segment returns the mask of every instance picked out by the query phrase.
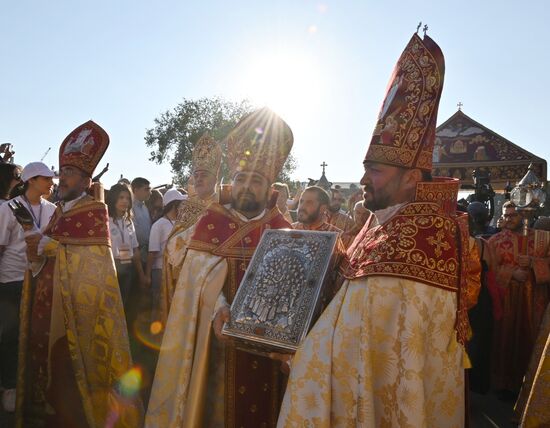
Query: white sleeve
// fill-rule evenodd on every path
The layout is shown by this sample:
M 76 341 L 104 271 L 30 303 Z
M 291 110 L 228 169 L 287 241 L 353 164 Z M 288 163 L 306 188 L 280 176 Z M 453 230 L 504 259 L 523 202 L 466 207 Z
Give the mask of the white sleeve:
M 0 246 L 7 246 L 9 243 L 11 234 L 15 225 L 14 222 L 16 222 L 15 218 L 9 207 L 7 202 L 0 205 Z
M 128 228 L 130 232 L 131 244 L 132 248 L 136 248 L 140 246 L 139 245 L 137 238 L 135 227 L 133 222 L 132 220 L 128 226 Z
M 42 216 L 43 217 L 39 220 L 41 221 L 41 226 L 39 230 L 44 231 L 48 225 L 52 216 L 57 208 L 56 205 L 48 201 L 44 201 L 44 208 Z
M 156 252 L 161 251 L 161 229 L 159 221 L 157 221 L 152 225 L 150 233 L 149 242 L 149 252 Z
M 38 255 L 42 255 L 45 247 L 48 243 L 52 241 L 53 239 L 47 236 L 42 236 L 41 240 L 40 240 L 38 245 L 37 252 Z

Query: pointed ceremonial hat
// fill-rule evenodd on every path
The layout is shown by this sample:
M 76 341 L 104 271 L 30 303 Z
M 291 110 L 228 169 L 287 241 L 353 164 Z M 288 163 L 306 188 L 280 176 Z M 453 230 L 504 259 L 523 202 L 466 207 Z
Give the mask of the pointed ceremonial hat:
M 192 171 L 206 170 L 216 176 L 218 175 L 219 168 L 220 168 L 222 153 L 220 146 L 207 132 L 198 141 L 193 148 L 192 159 Z
M 65 139 L 61 145 L 59 152 L 59 167 L 70 166 L 78 168 L 86 173 L 91 177 L 94 170 L 106 151 L 109 144 L 109 137 L 105 130 L 91 120 L 73 130 Z
M 441 49 L 431 38 L 425 35 L 423 39 L 414 34 L 399 59 L 391 77 L 386 94 L 364 162 L 377 162 L 407 168 L 416 168 L 431 172 L 432 168 L 432 154 L 434 146 L 438 107 L 442 91 L 444 78 L 444 58 Z
M 265 177 L 270 184 L 274 182 L 281 171 L 293 145 L 293 134 L 286 122 L 268 108 L 263 108 L 246 116 L 240 120 L 227 137 L 228 163 L 232 178 L 236 173 L 246 171 L 255 172 Z

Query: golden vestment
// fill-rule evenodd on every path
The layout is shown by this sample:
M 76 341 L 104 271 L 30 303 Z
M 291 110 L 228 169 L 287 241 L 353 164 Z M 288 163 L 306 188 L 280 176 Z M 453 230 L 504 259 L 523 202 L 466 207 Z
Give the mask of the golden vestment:
M 165 329 L 146 419 L 146 427 L 177 427 L 260 426 L 264 423 L 268 426 L 275 426 L 280 399 L 280 377 L 279 364 L 266 358 L 239 351 L 230 346 L 222 347 L 212 333 L 212 319 L 222 294 L 231 303 L 263 231 L 269 228 L 281 228 L 290 227 L 276 207 L 271 208 L 261 218 L 245 221 L 223 206 L 213 203 L 197 224 L 176 237 L 174 245 L 185 245 L 185 251 L 178 254 L 182 257 L 180 271 Z
M 192 197 L 181 202 L 179 206 L 176 220 L 172 231 L 167 241 L 163 257 L 162 281 L 160 292 L 160 321 L 165 325 L 167 319 L 172 298 L 186 251 L 186 231 L 195 224 L 204 213 L 210 204 L 218 200 L 217 192 L 204 200 L 197 197 Z
M 550 306 L 548 304 L 535 345 L 531 359 L 521 392 L 518 399 L 515 410 L 520 418 L 520 426 L 529 428 L 550 426 Z
M 118 390 L 117 382 L 132 366 L 126 325 L 113 257 L 110 248 L 107 210 L 105 205 L 86 195 L 64 213 L 59 205 L 44 234 L 51 238 L 44 249 L 46 263 L 34 279 L 27 273 L 22 294 L 16 419 L 18 427 L 73 426 L 100 428 L 111 422 L 117 427 L 135 427 L 141 423 L 141 406 L 139 401 L 123 397 Z
M 327 213 L 327 222 L 332 225 L 336 227 L 345 233 L 349 231 L 353 228 L 354 224 L 353 219 L 348 215 L 342 213 L 339 211 L 335 213 Z
M 469 258 L 467 227 L 463 221 L 446 213 L 433 202 L 450 205 L 456 204 L 456 193 L 445 189 L 448 184 L 422 183 L 417 187 L 417 201 L 422 186 L 436 189 L 426 194 L 434 199 L 427 203 L 411 203 L 388 208 L 374 214 L 348 251 L 350 262 L 349 278 L 325 310 L 294 357 L 289 380 L 277 427 L 348 427 L 353 426 L 376 427 L 462 427 L 465 419 L 464 370 L 467 360 L 462 346 L 467 336 L 468 328 L 465 309 L 473 304 L 479 284 L 479 260 L 476 254 Z M 448 200 L 441 201 L 443 192 L 448 193 Z

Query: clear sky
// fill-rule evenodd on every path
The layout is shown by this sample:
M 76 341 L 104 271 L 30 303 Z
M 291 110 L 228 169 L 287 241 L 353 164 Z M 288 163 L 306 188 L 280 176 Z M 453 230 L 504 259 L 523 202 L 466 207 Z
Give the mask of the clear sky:
M 439 111 L 439 124 L 453 114 L 462 100 L 464 113 L 533 153 L 548 159 L 550 152 L 548 133 L 550 90 L 547 77 L 550 66 L 550 3 L 546 1 L 450 1 L 446 0 L 406 1 L 311 1 L 307 0 L 269 1 L 99 0 L 87 2 L 74 0 L 37 1 L 3 1 L 0 16 L 0 141 L 15 144 L 17 164 L 38 160 L 52 147 L 44 162 L 56 166 L 59 144 L 72 129 L 91 118 L 105 128 L 111 137 L 111 145 L 98 170 L 110 161 L 111 168 L 104 181 L 110 185 L 123 173 L 126 177 L 145 176 L 155 185 L 171 181 L 170 166 L 148 162 L 149 150 L 144 143 L 145 130 L 153 126 L 153 119 L 185 98 L 219 96 L 237 100 L 247 97 L 258 104 L 269 103 L 293 128 L 295 139 L 293 151 L 299 165 L 294 178 L 320 177 L 320 162 L 327 161 L 327 175 L 330 181 L 359 181 L 363 159 L 391 71 L 420 20 L 429 26 L 428 33 L 441 47 L 446 59 L 445 83 Z

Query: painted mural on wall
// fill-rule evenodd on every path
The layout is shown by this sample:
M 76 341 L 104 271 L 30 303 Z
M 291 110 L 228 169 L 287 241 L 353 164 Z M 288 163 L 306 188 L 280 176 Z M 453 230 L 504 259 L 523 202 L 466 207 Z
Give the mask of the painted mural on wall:
M 498 188 L 502 188 L 508 180 L 513 184 L 521 179 L 526 172 L 530 162 L 534 163 L 536 175 L 546 181 L 546 161 L 507 140 L 501 136 L 473 120 L 460 110 L 436 129 L 436 138 L 433 156 L 433 175 L 440 176 L 449 176 L 461 179 L 464 184 L 473 184 L 472 175 L 475 168 L 488 169 L 491 174 L 491 182 Z

